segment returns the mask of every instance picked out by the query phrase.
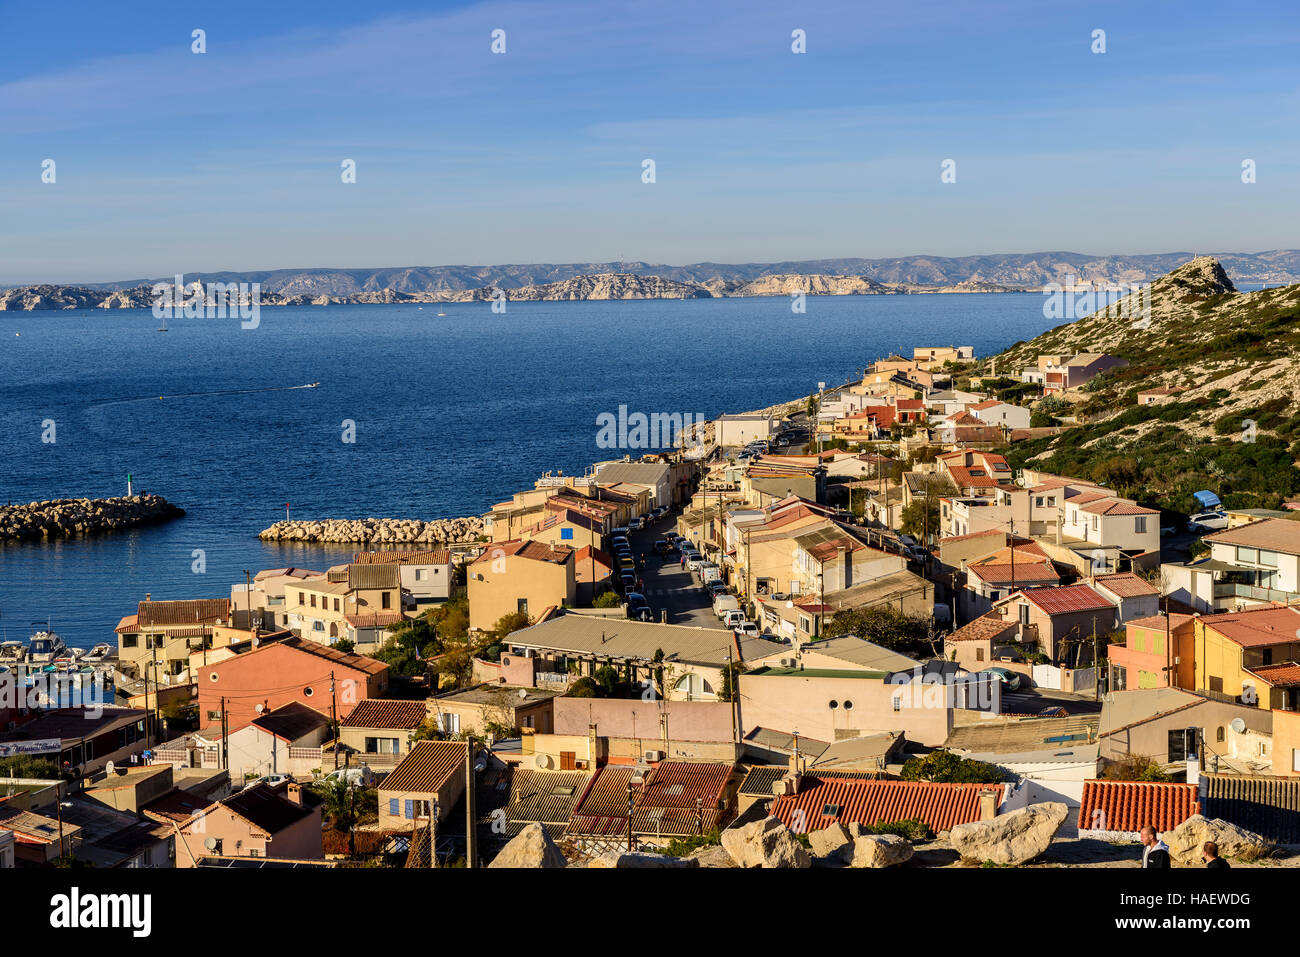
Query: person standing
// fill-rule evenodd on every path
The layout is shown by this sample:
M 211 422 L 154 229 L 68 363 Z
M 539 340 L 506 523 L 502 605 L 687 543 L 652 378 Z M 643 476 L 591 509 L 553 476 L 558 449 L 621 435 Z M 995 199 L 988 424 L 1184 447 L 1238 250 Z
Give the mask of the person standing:
M 1230 868 L 1230 864 L 1224 859 L 1219 856 L 1219 849 L 1217 843 L 1213 841 L 1208 841 L 1203 844 L 1202 858 L 1207 869 L 1225 869 Z
M 1153 826 L 1148 824 L 1140 830 L 1140 839 L 1143 846 L 1142 869 L 1169 869 L 1171 865 L 1168 846 L 1159 839 Z

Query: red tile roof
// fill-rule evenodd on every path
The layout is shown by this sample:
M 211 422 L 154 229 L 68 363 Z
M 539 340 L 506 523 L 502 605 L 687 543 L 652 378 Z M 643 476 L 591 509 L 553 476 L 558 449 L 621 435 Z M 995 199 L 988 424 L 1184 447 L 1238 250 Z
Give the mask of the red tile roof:
M 1293 555 L 1300 554 L 1300 522 L 1290 519 L 1268 518 L 1235 528 L 1220 531 L 1204 536 L 1203 540 L 1209 542 L 1261 548 Z
M 1279 607 L 1269 606 L 1243 611 L 1204 616 L 1199 619 L 1203 625 L 1243 647 L 1259 647 L 1296 641 L 1297 631 L 1300 627 L 1300 609 L 1293 607 Z
M 967 641 L 990 640 L 1016 628 L 1018 622 L 1003 619 L 995 615 L 985 615 L 973 620 L 946 637 L 944 641 Z
M 442 741 L 424 740 L 415 743 L 411 751 L 378 786 L 383 791 L 401 791 L 419 793 L 435 793 L 453 776 L 458 773 L 465 774 L 465 764 L 468 752 L 466 743 L 458 741 Z
M 735 767 L 728 764 L 665 761 L 655 766 L 644 783 L 633 788 L 632 826 L 634 833 L 672 835 L 694 834 L 696 830 L 696 799 L 701 798 L 704 831 L 711 830 L 719 824 L 723 813 L 723 793 Z M 618 835 L 626 832 L 628 809 L 628 784 L 635 774 L 635 768 L 619 765 L 606 765 L 598 774 L 570 820 L 568 833 L 588 835 Z
M 199 599 L 197 600 L 163 601 L 141 601 L 138 605 L 137 615 L 138 623 L 141 628 L 174 625 L 188 625 L 222 623 L 228 620 L 230 613 L 230 599 Z
M 424 701 L 393 700 L 385 699 L 363 699 L 340 723 L 342 727 L 353 727 L 383 729 L 416 729 L 427 719 L 428 710 Z
M 517 556 L 531 560 L 564 564 L 573 553 L 573 548 L 563 545 L 551 545 L 536 541 L 511 540 L 492 544 L 486 548 L 483 553 L 474 563 L 489 562 L 501 557 L 510 556 Z
M 1256 667 L 1248 670 L 1268 683 L 1271 687 L 1293 687 L 1300 686 L 1300 664 L 1293 662 L 1275 664 Z
M 1071 585 L 1051 588 L 1033 589 L 1022 593 L 1024 598 L 1033 603 L 1049 615 L 1095 610 L 1110 609 L 1114 607 L 1112 603 L 1085 584 L 1079 583 Z
M 1105 587 L 1109 591 L 1122 598 L 1160 595 L 1159 590 L 1144 579 L 1130 572 L 1111 575 L 1097 576 L 1094 581 L 1096 585 Z
M 872 780 L 852 778 L 818 778 L 811 772 L 804 777 L 798 794 L 776 797 L 770 812 L 788 826 L 803 824 L 802 832 L 818 831 L 836 821 L 869 825 L 919 818 L 937 832 L 950 829 L 953 825 L 980 820 L 979 795 L 982 790 L 993 790 L 1000 804 L 1005 785 L 965 784 Z M 838 813 L 825 814 L 829 807 L 839 807 Z M 801 811 L 800 820 L 796 820 L 795 810 Z
M 395 551 L 371 551 L 354 553 L 352 564 L 447 564 L 450 560 L 450 552 L 446 550 L 411 550 Z
M 1159 832 L 1169 831 L 1199 812 L 1196 784 L 1098 780 L 1085 780 L 1077 827 L 1082 832 L 1088 830 L 1134 832 L 1149 824 Z
M 1159 510 L 1143 507 L 1132 503 L 1110 500 L 1083 506 L 1081 510 L 1091 514 L 1106 515 L 1152 515 L 1159 514 Z

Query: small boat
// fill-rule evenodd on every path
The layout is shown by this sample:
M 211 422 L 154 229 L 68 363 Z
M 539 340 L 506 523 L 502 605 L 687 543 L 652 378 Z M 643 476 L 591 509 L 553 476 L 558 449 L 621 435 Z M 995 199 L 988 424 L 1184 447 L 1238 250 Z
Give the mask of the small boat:
M 107 643 L 98 643 L 82 655 L 81 659 L 85 666 L 90 666 L 105 662 L 112 654 L 112 646 Z
M 6 663 L 12 665 L 21 665 L 26 661 L 27 649 L 26 643 L 19 641 L 0 642 L 0 663 Z
M 27 654 L 27 662 L 32 665 L 51 665 L 56 659 L 70 654 L 62 639 L 50 631 L 37 631 L 32 637 L 28 645 Z
M 436 314 L 439 317 L 445 317 L 447 313 L 441 312 L 440 312 Z

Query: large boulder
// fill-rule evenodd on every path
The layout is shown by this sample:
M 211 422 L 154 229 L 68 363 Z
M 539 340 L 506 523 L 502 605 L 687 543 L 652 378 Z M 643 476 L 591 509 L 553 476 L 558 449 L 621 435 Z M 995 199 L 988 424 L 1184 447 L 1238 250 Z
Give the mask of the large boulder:
M 990 820 L 956 825 L 949 831 L 949 842 L 965 861 L 1017 865 L 1033 859 L 1047 850 L 1055 834 L 1068 815 L 1068 806 L 1060 802 L 1045 802 L 1000 815 Z
M 525 828 L 503 848 L 487 867 L 491 868 L 566 868 L 566 862 L 562 853 L 540 823 L 532 823 Z
M 809 832 L 807 836 L 812 854 L 815 858 L 847 861 L 851 857 L 853 839 L 844 826 L 837 822 L 821 830 Z
M 687 859 L 695 860 L 701 868 L 734 868 L 736 864 L 722 845 L 711 845 L 696 849 L 689 855 Z
M 1220 857 L 1253 860 L 1268 854 L 1273 849 L 1273 842 L 1262 836 L 1221 819 L 1210 819 L 1198 814 L 1190 817 L 1172 830 L 1162 833 L 1161 838 L 1168 845 L 1170 856 L 1174 863 L 1185 865 L 1200 865 L 1202 849 L 1205 842 L 1213 841 L 1218 845 Z
M 913 856 L 913 848 L 910 842 L 901 836 L 890 834 L 863 835 L 856 838 L 851 846 L 850 866 L 857 868 L 882 868 L 904 863 Z
M 741 868 L 810 868 L 811 856 L 790 830 L 777 818 L 769 817 L 739 828 L 729 829 L 722 831 L 722 844 L 729 855 Z
M 591 868 L 615 868 L 619 869 L 656 868 L 699 868 L 700 860 L 687 857 L 675 857 L 661 854 L 623 851 L 625 852 L 612 852 L 593 859 L 587 865 Z

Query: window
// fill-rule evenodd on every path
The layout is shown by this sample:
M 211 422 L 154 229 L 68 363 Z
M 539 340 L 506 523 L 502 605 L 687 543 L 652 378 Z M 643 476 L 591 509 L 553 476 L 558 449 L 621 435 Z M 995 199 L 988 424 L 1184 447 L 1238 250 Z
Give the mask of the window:
M 319 632 L 323 633 L 325 631 L 324 622 L 321 620 L 313 620 L 312 624 L 314 632 Z
M 1254 548 L 1242 547 L 1237 547 L 1236 552 L 1238 561 L 1243 563 L 1258 564 L 1258 550 Z
M 340 611 L 340 599 L 336 597 L 333 600 L 333 609 L 336 613 Z
M 126 648 L 134 648 L 138 647 L 138 637 L 133 635 L 123 636 L 122 645 Z
M 901 712 L 901 696 L 895 696 L 892 700 L 892 710 L 895 712 Z
M 1209 691 L 1221 693 L 1223 692 L 1223 680 L 1221 677 L 1213 676 L 1209 678 Z
M 1278 553 L 1273 551 L 1260 550 L 1258 554 L 1258 561 L 1260 565 L 1271 568 L 1278 568 Z
M 391 607 L 391 593 L 387 591 L 383 591 L 381 597 L 381 608 L 387 609 Z
M 568 751 L 560 751 L 560 770 L 565 771 L 571 771 L 576 770 L 576 752 Z
M 528 602 L 527 598 L 519 598 L 517 601 L 517 611 L 526 614 L 528 611 Z
M 389 815 L 394 817 L 399 816 L 399 798 L 389 798 Z
M 301 605 L 305 603 L 305 593 L 299 590 L 298 595 L 298 603 Z
M 420 582 L 428 580 L 428 569 L 417 568 L 414 575 L 415 581 Z
M 976 661 L 981 662 L 985 660 L 984 649 L 981 647 L 976 647 Z
M 1135 519 L 1135 534 L 1145 534 L 1147 530 L 1147 520 L 1146 516 L 1137 516 Z
M 248 852 L 248 856 L 252 858 L 256 858 L 260 856 L 260 851 L 256 848 L 249 848 Z
M 1216 732 L 1216 742 L 1223 743 L 1225 740 L 1225 728 L 1222 726 L 1218 726 Z
M 310 597 L 310 606 L 314 608 L 317 605 L 316 596 L 314 593 Z
M 1029 605 L 1025 603 L 1018 604 L 1018 619 L 1021 624 L 1029 625 Z
M 1092 516 L 1091 525 L 1092 529 L 1095 531 L 1099 529 L 1099 516 Z
M 840 805 L 832 804 L 826 804 L 823 808 L 822 815 L 828 817 L 837 817 L 841 814 L 842 808 Z
M 1173 762 L 1186 760 L 1187 754 L 1187 734 L 1185 728 L 1169 729 L 1167 738 L 1168 744 L 1168 761 Z

